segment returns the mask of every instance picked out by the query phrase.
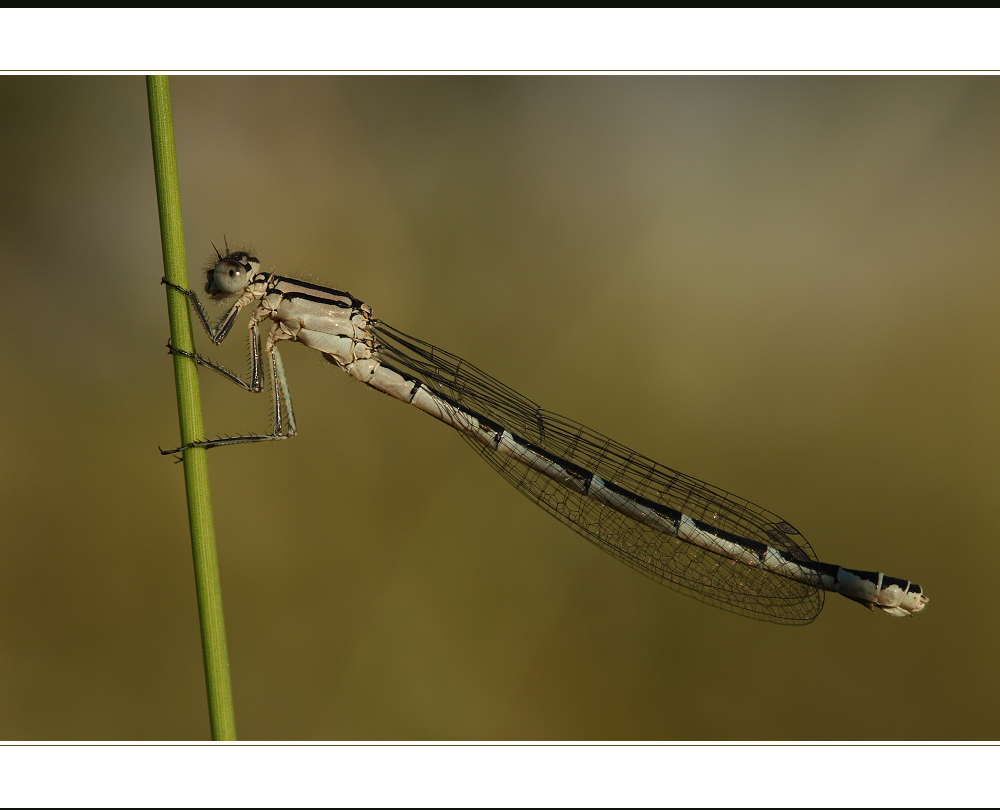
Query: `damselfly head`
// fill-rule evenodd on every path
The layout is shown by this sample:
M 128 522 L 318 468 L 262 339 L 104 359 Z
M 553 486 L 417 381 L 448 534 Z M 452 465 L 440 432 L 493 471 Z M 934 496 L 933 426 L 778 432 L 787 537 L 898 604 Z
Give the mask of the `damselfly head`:
M 260 264 L 259 259 L 243 251 L 228 252 L 223 256 L 217 252 L 218 261 L 207 268 L 207 275 L 206 292 L 215 297 L 223 297 L 233 295 L 242 291 L 247 286 L 259 269 Z

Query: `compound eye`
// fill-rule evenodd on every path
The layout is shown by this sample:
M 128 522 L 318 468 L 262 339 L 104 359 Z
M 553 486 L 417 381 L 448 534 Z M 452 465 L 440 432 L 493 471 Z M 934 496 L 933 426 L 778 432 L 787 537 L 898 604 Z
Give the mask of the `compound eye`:
M 253 265 L 247 256 L 234 254 L 219 261 L 214 267 L 214 283 L 219 290 L 227 294 L 232 294 L 242 291 L 248 284 L 254 271 Z

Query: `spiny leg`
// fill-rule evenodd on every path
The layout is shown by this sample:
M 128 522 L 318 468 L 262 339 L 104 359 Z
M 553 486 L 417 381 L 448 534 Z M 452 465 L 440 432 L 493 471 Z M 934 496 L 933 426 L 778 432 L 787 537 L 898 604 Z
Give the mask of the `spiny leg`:
M 161 283 L 183 294 L 189 301 L 203 326 L 215 345 L 219 345 L 228 335 L 234 324 L 239 313 L 252 299 L 246 300 L 241 296 L 231 308 L 222 318 L 217 328 L 212 327 L 209 318 L 196 294 L 192 291 L 172 283 L 163 278 Z
M 247 390 L 252 393 L 259 393 L 261 389 L 259 382 L 255 388 L 253 382 L 249 383 L 246 382 L 233 372 L 228 369 L 197 353 L 190 353 L 175 347 L 168 341 L 167 346 L 169 353 L 177 355 L 187 357 L 194 360 L 197 364 L 217 372 L 225 378 Z
M 281 408 L 283 402 L 287 421 L 287 433 L 281 438 L 290 438 L 296 435 L 297 430 L 291 398 L 282 362 L 276 344 L 278 340 L 288 339 L 286 335 L 280 331 L 277 324 L 272 329 L 268 339 L 268 349 L 272 373 L 272 379 L 274 395 L 275 419 L 275 433 L 280 435 L 282 431 Z
M 207 449 L 219 446 L 285 439 L 295 435 L 296 427 L 291 399 L 280 356 L 275 345 L 277 341 L 291 338 L 275 324 L 269 333 L 266 347 L 270 361 L 273 397 L 273 434 L 251 434 L 195 441 L 175 449 L 160 452 L 164 455 L 175 454 L 192 447 L 203 447 Z M 197 353 L 189 353 L 167 344 L 171 353 L 192 358 L 196 363 L 214 371 L 252 393 L 260 393 L 263 389 L 261 374 L 261 357 L 259 331 L 259 322 L 267 317 L 265 310 L 257 310 L 253 315 L 248 326 L 248 339 L 251 357 L 251 381 L 247 383 L 234 373 Z M 288 432 L 282 430 L 282 407 L 287 414 Z M 192 292 L 190 300 L 198 302 Z M 203 322 L 212 334 L 204 317 Z
M 218 373 L 232 382 L 253 393 L 261 393 L 262 385 L 260 369 L 261 363 L 259 329 L 259 324 L 263 317 L 258 309 L 251 318 L 248 327 L 248 344 L 251 360 L 251 379 L 249 383 L 243 380 L 237 375 L 231 371 L 198 353 L 189 353 L 175 347 L 168 341 L 167 347 L 171 353 L 191 358 L 197 363 Z

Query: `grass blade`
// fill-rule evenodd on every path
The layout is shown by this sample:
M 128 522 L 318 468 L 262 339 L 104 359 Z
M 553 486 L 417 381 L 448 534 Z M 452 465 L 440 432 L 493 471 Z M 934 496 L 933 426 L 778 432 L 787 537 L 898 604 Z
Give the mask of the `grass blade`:
M 213 740 L 236 740 L 235 720 L 207 463 L 205 447 L 184 450 L 183 460 L 212 736 Z M 172 283 L 188 289 L 187 267 L 169 86 L 167 76 L 147 76 L 147 87 L 154 166 L 164 262 L 164 276 Z M 174 354 L 173 358 L 182 445 L 205 437 L 196 364 L 192 359 Z M 194 352 L 190 312 L 187 299 L 175 290 L 166 287 L 172 345 L 187 352 Z

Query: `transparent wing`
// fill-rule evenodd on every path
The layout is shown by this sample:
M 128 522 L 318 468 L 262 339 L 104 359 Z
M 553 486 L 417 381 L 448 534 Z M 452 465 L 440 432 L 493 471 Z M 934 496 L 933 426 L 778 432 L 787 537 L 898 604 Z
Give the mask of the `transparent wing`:
M 407 373 L 449 401 L 499 424 L 517 436 L 644 498 L 709 524 L 729 539 L 754 541 L 778 548 L 800 560 L 817 560 L 805 538 L 777 515 L 744 499 L 655 462 L 581 424 L 545 410 L 457 356 L 380 323 L 373 329 L 380 342 L 379 357 L 389 365 Z M 464 435 L 469 445 L 519 490 L 566 525 L 625 564 L 663 584 L 730 611 L 783 624 L 806 624 L 822 610 L 824 591 L 733 560 L 645 526 L 608 505 L 566 488 L 543 474 Z

